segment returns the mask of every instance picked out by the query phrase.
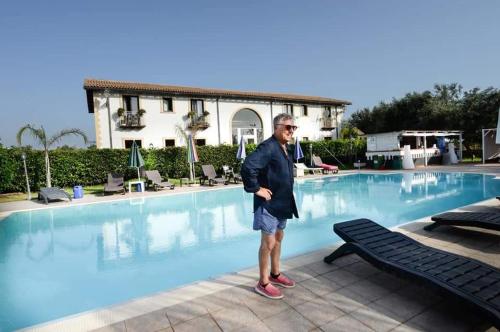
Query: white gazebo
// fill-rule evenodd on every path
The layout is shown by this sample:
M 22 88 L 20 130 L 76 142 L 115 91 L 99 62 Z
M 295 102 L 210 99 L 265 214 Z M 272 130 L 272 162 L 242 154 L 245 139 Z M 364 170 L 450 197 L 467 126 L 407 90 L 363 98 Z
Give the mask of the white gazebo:
M 410 150 L 411 155 L 413 160 L 422 159 L 426 167 L 429 158 L 441 155 L 441 150 L 434 144 L 428 147 L 427 137 L 441 137 L 443 138 L 458 137 L 459 149 L 459 160 L 462 160 L 462 131 L 437 131 L 403 130 L 405 131 L 371 134 L 367 134 L 367 149 L 366 156 L 368 160 L 372 160 L 375 155 L 383 156 L 387 159 L 392 159 L 397 156 L 401 158 L 404 156 L 404 145 L 410 145 L 414 146 Z M 404 139 L 409 137 L 414 137 L 415 141 Z M 406 144 L 401 141 L 406 141 L 411 144 Z

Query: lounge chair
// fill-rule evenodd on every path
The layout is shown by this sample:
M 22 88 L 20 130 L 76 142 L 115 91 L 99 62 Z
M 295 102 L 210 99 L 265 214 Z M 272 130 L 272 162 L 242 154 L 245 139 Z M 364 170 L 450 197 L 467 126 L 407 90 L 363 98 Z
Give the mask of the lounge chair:
M 205 181 L 208 181 L 208 186 L 212 186 L 215 184 L 222 183 L 225 185 L 229 184 L 228 180 L 224 177 L 217 177 L 215 170 L 213 165 L 202 165 L 202 169 L 203 175 L 200 179 L 200 184 L 203 185 L 205 184 Z
M 47 204 L 52 200 L 67 199 L 72 200 L 71 195 L 65 192 L 65 191 L 58 187 L 48 187 L 44 188 L 41 188 L 38 194 L 38 200 L 43 200 L 45 204 Z
M 447 212 L 431 217 L 434 223 L 424 227 L 425 230 L 430 231 L 442 225 L 468 226 L 496 230 L 500 231 L 500 213 L 490 212 Z
M 228 181 L 233 180 L 236 185 L 238 182 L 242 182 L 242 178 L 240 174 L 236 173 L 234 173 L 233 168 L 227 165 L 223 165 L 222 168 L 224 173 L 224 177 L 228 179 Z
M 334 224 L 334 232 L 340 236 L 346 242 L 330 255 L 324 258 L 325 263 L 330 263 L 337 258 L 349 253 L 355 253 L 373 265 L 383 270 L 420 282 L 437 289 L 447 295 L 465 302 L 490 319 L 494 326 L 500 329 L 500 270 L 494 267 L 476 260 L 426 246 L 400 233 L 391 231 L 368 219 L 358 219 Z
M 315 174 L 315 172 L 319 172 L 321 175 L 323 168 L 319 167 L 308 167 L 303 163 L 294 163 L 294 166 L 298 169 L 299 169 L 303 170 L 304 174 L 305 172 L 309 172 L 311 174 Z
M 112 173 L 108 173 L 108 181 L 104 186 L 104 194 L 109 193 L 113 193 L 122 192 L 124 195 L 125 193 L 124 179 L 123 176 L 118 174 Z
M 148 170 L 150 171 L 145 171 L 145 175 L 148 180 L 152 185 L 154 190 L 156 191 L 159 189 L 170 188 L 172 191 L 175 187 L 175 185 L 169 182 L 168 179 L 165 181 L 163 181 L 161 176 L 158 170 Z
M 339 170 L 337 166 L 326 164 L 324 164 L 319 156 L 317 156 L 313 155 L 312 160 L 313 158 L 313 165 L 316 167 L 322 168 L 324 173 L 332 172 L 333 174 L 338 173 Z

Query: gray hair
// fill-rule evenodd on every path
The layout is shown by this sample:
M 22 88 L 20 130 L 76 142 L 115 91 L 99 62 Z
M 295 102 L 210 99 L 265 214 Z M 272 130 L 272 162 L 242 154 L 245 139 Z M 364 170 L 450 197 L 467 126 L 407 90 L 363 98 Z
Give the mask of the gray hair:
M 273 121 L 273 125 L 276 130 L 277 125 L 283 121 L 292 120 L 293 120 L 293 116 L 289 115 L 291 114 L 281 113 L 274 117 Z

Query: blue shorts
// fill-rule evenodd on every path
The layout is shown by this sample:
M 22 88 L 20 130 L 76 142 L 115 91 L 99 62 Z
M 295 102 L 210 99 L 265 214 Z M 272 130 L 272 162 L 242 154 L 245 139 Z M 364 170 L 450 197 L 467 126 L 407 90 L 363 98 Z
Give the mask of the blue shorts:
M 277 229 L 281 229 L 282 230 L 286 228 L 287 219 L 279 219 L 270 214 L 262 205 L 254 212 L 254 216 L 253 229 L 256 230 L 260 230 L 267 234 L 275 234 Z

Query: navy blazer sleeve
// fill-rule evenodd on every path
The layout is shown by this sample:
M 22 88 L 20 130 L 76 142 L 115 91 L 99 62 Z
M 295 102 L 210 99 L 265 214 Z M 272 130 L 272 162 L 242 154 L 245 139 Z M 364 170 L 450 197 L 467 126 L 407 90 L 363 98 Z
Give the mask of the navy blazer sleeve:
M 259 174 L 268 164 L 272 157 L 271 152 L 269 148 L 266 144 L 260 144 L 255 151 L 248 156 L 245 160 L 242 166 L 241 173 L 244 185 L 245 192 L 254 193 L 260 189 L 260 185 L 258 179 Z

